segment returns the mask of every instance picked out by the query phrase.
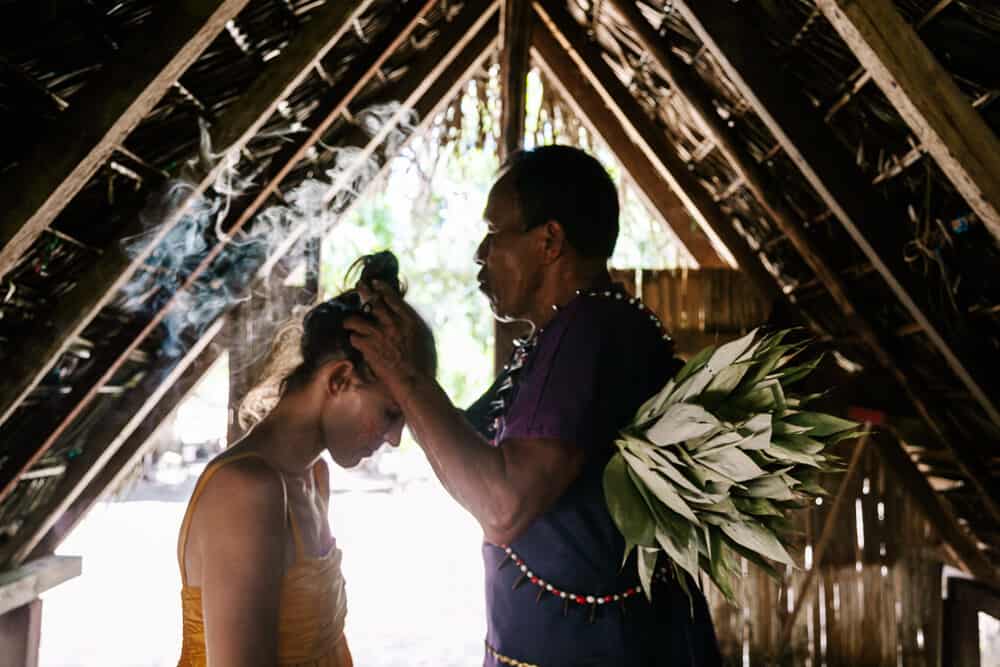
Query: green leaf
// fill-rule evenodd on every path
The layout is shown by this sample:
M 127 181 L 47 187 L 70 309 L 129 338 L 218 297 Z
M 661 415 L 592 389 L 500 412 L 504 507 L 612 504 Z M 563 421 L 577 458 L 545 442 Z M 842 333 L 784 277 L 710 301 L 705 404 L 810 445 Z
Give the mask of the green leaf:
M 780 474 L 771 474 L 756 479 L 746 483 L 746 496 L 753 498 L 762 498 L 779 501 L 786 500 L 793 500 L 795 496 L 790 487 Z
M 719 427 L 719 422 L 716 417 L 700 406 L 687 403 L 675 403 L 669 407 L 660 419 L 647 432 L 646 436 L 650 442 L 660 446 L 678 443 L 694 438 L 700 437 Z
M 659 550 L 654 548 L 639 547 L 637 560 L 640 583 L 649 601 L 652 597 L 651 583 L 655 570 L 655 566 Z
M 758 333 L 759 329 L 755 329 L 743 337 L 720 346 L 711 356 L 707 362 L 706 366 L 713 375 L 718 375 L 722 370 L 736 362 L 745 353 L 749 350 Z
M 696 543 L 691 539 L 680 541 L 665 531 L 656 531 L 657 542 L 672 561 L 697 579 L 698 567 L 698 552 Z
M 734 447 L 726 449 L 712 451 L 704 455 L 696 454 L 695 458 L 702 464 L 736 482 L 743 482 L 761 477 L 766 475 L 766 471 L 761 468 L 748 456 L 739 449 Z
M 695 524 L 699 523 L 698 519 L 691 509 L 674 488 L 665 478 L 645 465 L 641 460 L 627 450 L 621 452 L 629 467 L 649 492 L 657 499 L 673 511 Z
M 819 454 L 825 447 L 824 443 L 802 434 L 789 434 L 773 438 L 773 445 L 787 449 L 808 454 Z
M 674 377 L 673 381 L 678 385 L 702 369 L 715 352 L 715 346 L 710 346 L 705 348 L 698 353 L 687 362 Z
M 782 385 L 787 386 L 804 378 L 814 371 L 822 359 L 822 355 L 815 359 L 797 366 L 791 367 L 784 369 L 778 374 Z
M 778 538 L 769 530 L 755 522 L 730 522 L 721 526 L 721 529 L 726 536 L 743 547 L 773 561 L 794 566 L 794 562 L 791 558 Z
M 771 501 L 765 498 L 752 498 L 734 496 L 732 500 L 736 508 L 743 513 L 758 516 L 781 516 L 781 512 L 774 505 Z
M 734 569 L 728 558 L 726 545 L 723 540 L 721 531 L 713 526 L 710 530 L 710 554 L 708 571 L 712 580 L 716 586 L 730 602 L 735 602 L 735 597 L 732 585 L 732 580 L 735 573 Z
M 613 456 L 605 469 L 603 481 L 606 501 L 611 515 L 627 543 L 648 546 L 655 545 L 655 524 L 654 519 L 640 493 L 633 484 L 627 472 L 627 464 L 620 453 Z
M 814 412 L 799 412 L 785 418 L 785 422 L 810 429 L 809 437 L 824 437 L 858 428 L 859 423 L 824 413 Z

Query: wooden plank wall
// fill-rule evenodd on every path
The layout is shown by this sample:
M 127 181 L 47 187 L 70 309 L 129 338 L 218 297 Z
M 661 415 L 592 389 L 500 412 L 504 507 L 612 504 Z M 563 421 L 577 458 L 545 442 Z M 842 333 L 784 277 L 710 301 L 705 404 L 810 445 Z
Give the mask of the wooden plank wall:
M 936 667 L 939 663 L 942 616 L 941 563 L 938 541 L 917 507 L 871 447 L 862 460 L 863 472 L 837 520 L 835 535 L 809 593 L 810 597 L 796 621 L 788 646 L 779 646 L 782 630 L 796 596 L 804 594 L 800 588 L 806 569 L 788 574 L 783 582 L 776 582 L 752 565 L 746 565 L 737 607 L 728 603 L 714 589 L 706 588 L 727 666 L 753 667 L 767 665 L 802 665 L 812 667 Z M 815 543 L 827 518 L 830 502 L 800 511 L 793 521 L 802 534 L 803 545 L 794 556 L 804 566 L 806 549 Z M 832 476 L 826 486 L 835 493 L 838 477 Z M 858 512 L 861 516 L 863 541 L 858 539 Z
M 680 270 L 649 271 L 621 270 L 612 272 L 613 279 L 640 290 L 642 301 L 657 315 L 674 338 L 678 354 L 683 357 L 690 356 L 706 346 L 723 342 L 762 324 L 769 318 L 771 304 L 761 298 L 751 286 L 745 275 L 729 269 Z

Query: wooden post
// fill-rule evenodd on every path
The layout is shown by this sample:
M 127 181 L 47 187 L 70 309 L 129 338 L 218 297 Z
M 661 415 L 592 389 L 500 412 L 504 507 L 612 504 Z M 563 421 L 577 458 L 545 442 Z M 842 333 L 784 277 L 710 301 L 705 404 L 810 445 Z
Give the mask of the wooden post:
M 105 64 L 99 77 L 85 88 L 53 132 L 43 133 L 29 155 L 13 171 L 0 188 L 0 278 L 5 275 L 35 240 L 106 160 L 114 149 L 148 113 L 234 16 L 247 4 L 247 0 L 180 0 L 156 8 L 153 15 L 110 63 Z
M 966 389 L 995 424 L 1000 425 L 1000 410 L 993 404 L 1000 391 L 992 391 L 988 373 L 982 359 L 993 359 L 987 351 L 975 354 L 960 348 L 968 342 L 947 339 L 938 323 L 934 322 L 928 313 L 925 286 L 917 284 L 902 259 L 902 241 L 887 225 L 870 223 L 886 217 L 885 207 L 873 198 L 871 186 L 816 112 L 803 96 L 788 93 L 799 88 L 780 74 L 769 55 L 773 50 L 760 32 L 752 29 L 756 18 L 745 4 L 725 0 L 676 0 L 675 6 L 696 35 L 711 52 L 729 79 L 779 142 L 782 148 L 882 277 L 902 306 L 918 324 Z M 978 356 L 976 365 L 970 362 Z
M 0 655 L 4 656 L 5 664 L 21 667 L 37 667 L 39 663 L 39 654 L 42 613 L 42 599 L 35 599 L 30 602 L 4 613 L 0 613 Z
M 39 597 L 42 593 L 71 578 L 79 576 L 81 569 L 81 559 L 77 557 L 61 557 L 52 556 L 34 561 L 16 569 L 0 573 L 0 657 L 3 665 L 37 667 L 40 635 L 42 602 Z
M 18 452 L 14 461 L 8 461 L 0 479 L 0 501 L 10 492 L 20 475 L 42 455 L 83 411 L 126 360 L 159 325 L 178 301 L 178 296 L 198 279 L 222 251 L 232 234 L 238 233 L 244 224 L 251 219 L 253 211 L 266 200 L 266 196 L 257 196 L 249 204 L 232 209 L 230 218 L 236 221 L 223 225 L 228 234 L 217 242 L 187 277 L 178 290 L 144 326 L 41 444 Z M 438 42 L 430 47 L 404 81 L 411 89 L 403 107 L 410 107 L 448 67 L 497 10 L 495 2 L 478 1 L 467 5 L 465 12 L 456 19 L 447 35 L 439 35 Z M 374 45 L 375 63 L 363 58 L 355 66 L 364 69 L 361 77 L 347 77 L 351 93 L 345 96 L 351 99 L 362 88 L 357 79 L 369 80 L 397 46 L 407 39 L 426 11 L 437 1 L 427 0 L 420 8 L 405 16 L 405 25 L 399 29 L 387 28 L 390 44 Z M 273 191 L 307 150 L 300 142 L 272 159 L 271 169 L 264 177 L 263 190 Z M 315 114 L 323 114 L 318 123 L 328 127 L 333 118 L 327 114 L 338 114 L 347 108 L 341 94 L 337 92 L 333 111 L 323 104 Z M 375 150 L 373 143 L 382 141 L 377 134 L 364 150 L 369 152 Z M 317 141 L 322 133 L 318 127 L 306 141 Z
M 534 22 L 529 0 L 502 0 L 500 28 L 501 134 L 498 148 L 500 165 L 504 164 L 512 153 L 524 147 L 526 81 L 529 68 L 529 51 Z M 522 324 L 496 322 L 494 326 L 494 371 L 498 375 L 512 354 L 514 340 L 521 332 Z
M 500 27 L 501 48 L 500 55 L 501 83 L 501 125 L 500 162 L 504 162 L 510 154 L 522 148 L 524 139 L 526 79 L 529 67 L 529 48 L 533 23 L 530 0 L 502 0 Z
M 1000 142 L 982 117 L 971 105 L 949 74 L 934 57 L 914 29 L 903 18 L 890 0 L 818 0 L 817 6 L 834 27 L 942 170 L 996 240 L 1000 242 Z
M 68 347 L 131 279 L 148 256 L 170 232 L 184 213 L 188 205 L 210 188 L 226 164 L 221 161 L 195 185 L 187 199 L 149 240 L 147 246 L 133 257 L 127 256 L 116 248 L 107 253 L 81 276 L 73 290 L 59 300 L 50 316 L 51 326 L 37 332 L 11 361 L 6 382 L 0 385 L 0 426 L 4 423 L 16 408 L 48 373 Z M 301 34 L 279 56 L 268 63 L 250 86 L 242 99 L 225 110 L 213 128 L 215 142 L 237 152 L 270 116 L 280 99 L 274 97 L 276 90 L 284 97 L 303 79 L 363 10 L 369 6 L 371 0 L 356 1 L 329 3 L 329 9 L 319 10 Z M 123 239 L 148 231 L 142 228 L 138 210 L 128 217 L 134 221 L 121 231 Z M 21 192 L 14 183 L 4 191 L 10 193 Z M 19 171 L 31 171 L 24 164 Z M 87 110 L 88 106 L 81 100 L 81 108 Z M 58 142 L 58 150 L 63 152 L 64 146 Z M 160 44 L 159 37 L 150 43 Z M 355 69 L 345 74 L 351 76 Z M 68 202 L 61 201 L 60 208 Z

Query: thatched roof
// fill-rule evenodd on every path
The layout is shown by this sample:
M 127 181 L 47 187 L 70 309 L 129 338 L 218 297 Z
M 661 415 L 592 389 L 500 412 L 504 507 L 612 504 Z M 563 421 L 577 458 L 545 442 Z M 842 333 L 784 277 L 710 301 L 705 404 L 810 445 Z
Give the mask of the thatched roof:
M 694 257 L 706 267 L 736 263 L 765 292 L 792 309 L 845 359 L 862 366 L 871 391 L 857 402 L 892 416 L 883 429 L 906 454 L 913 487 L 960 565 L 993 580 L 1000 532 L 996 445 L 1000 439 L 996 362 L 1000 337 L 997 172 L 989 157 L 996 142 L 1000 11 L 989 1 L 878 0 L 867 9 L 843 10 L 837 0 L 533 2 L 532 57 L 577 113 L 596 129 Z M 123 300 L 126 279 L 163 273 L 153 248 L 162 241 L 138 212 L 183 172 L 210 195 L 226 160 L 210 155 L 237 148 L 235 175 L 249 181 L 225 218 L 226 231 L 253 230 L 262 207 L 292 198 L 297 186 L 354 156 L 396 149 L 403 135 L 369 137 L 361 110 L 383 103 L 379 126 L 392 131 L 412 106 L 424 122 L 496 53 L 500 3 L 484 1 L 322 2 L 216 0 L 198 3 L 90 2 L 69 13 L 46 3 L 7 1 L 0 66 L 1 198 L 1 352 L 8 380 L 0 394 L 0 561 L 10 563 L 51 549 L 138 452 L 157 421 L 219 352 L 213 339 L 225 307 L 207 313 L 203 326 L 170 332 L 157 319 L 181 281 L 215 251 L 213 281 L 188 281 L 199 295 L 243 288 L 278 249 L 237 253 L 210 230 L 197 230 L 212 242 L 167 280 L 149 280 Z M 892 9 L 916 28 L 915 42 L 886 43 L 863 29 L 866 15 Z M 121 239 L 141 233 L 155 240 L 149 251 L 122 252 Z M 162 342 L 169 333 L 183 337 L 182 355 L 164 356 Z M 908 67 L 925 56 L 932 53 L 941 70 Z M 354 194 L 332 202 L 338 211 Z

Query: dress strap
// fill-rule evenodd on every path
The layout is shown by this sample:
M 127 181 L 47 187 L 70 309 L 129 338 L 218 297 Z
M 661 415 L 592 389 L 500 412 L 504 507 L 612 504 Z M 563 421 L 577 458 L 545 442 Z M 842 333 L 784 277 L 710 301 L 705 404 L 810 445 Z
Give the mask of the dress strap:
M 188 585 L 185 564 L 185 555 L 190 525 L 196 505 L 206 485 L 218 470 L 230 463 L 247 458 L 253 457 L 264 458 L 260 453 L 248 451 L 217 459 L 211 463 L 202 474 L 197 483 L 193 492 L 182 522 L 178 544 L 178 559 L 183 587 Z M 281 481 L 286 516 L 291 520 L 287 497 L 287 489 L 283 475 L 278 471 L 276 471 Z M 300 548 L 297 533 L 293 525 L 293 533 L 296 537 L 296 549 Z

